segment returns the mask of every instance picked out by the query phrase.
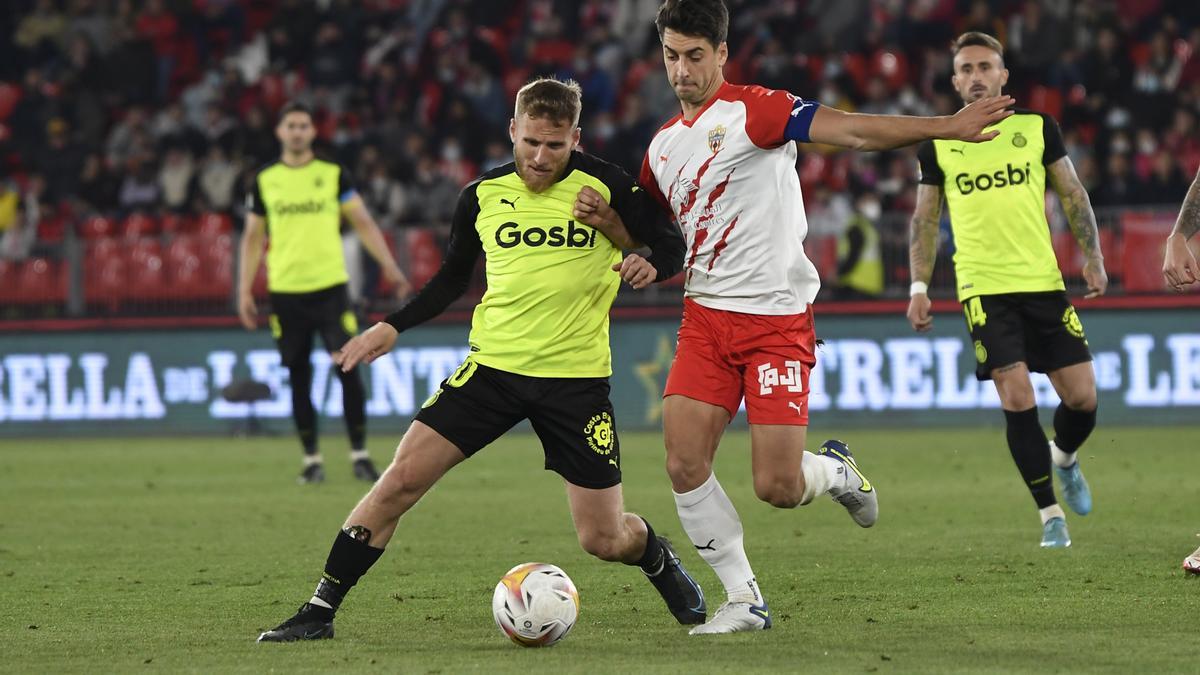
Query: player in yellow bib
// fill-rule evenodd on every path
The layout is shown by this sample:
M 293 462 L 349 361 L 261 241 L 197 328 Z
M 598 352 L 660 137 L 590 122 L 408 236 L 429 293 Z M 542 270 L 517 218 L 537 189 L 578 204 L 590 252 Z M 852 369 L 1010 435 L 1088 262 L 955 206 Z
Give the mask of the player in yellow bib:
M 349 516 L 333 544 L 315 594 L 293 617 L 259 637 L 260 642 L 278 642 L 333 637 L 333 615 L 348 592 L 383 553 L 401 518 L 439 478 L 523 420 L 528 420 L 544 446 L 545 467 L 563 477 L 580 545 L 595 557 L 639 567 L 666 601 L 669 610 L 679 623 L 703 623 L 706 609 L 700 588 L 687 574 L 671 546 L 640 516 L 624 511 L 621 488 L 620 449 L 609 391 L 608 313 L 622 279 L 637 289 L 672 276 L 682 268 L 685 247 L 680 231 L 629 175 L 612 165 L 577 151 L 581 91 L 576 83 L 538 79 L 519 90 L 511 130 L 515 161 L 485 174 L 462 190 L 453 219 L 451 238 L 442 268 L 409 304 L 346 345 L 334 359 L 347 371 L 390 350 L 399 333 L 434 317 L 464 292 L 481 253 L 486 259 L 487 291 L 474 312 L 468 358 L 423 406 L 400 443 L 393 462 Z M 622 252 L 603 232 L 626 231 L 652 250 L 646 257 L 633 253 L 622 259 Z
M 247 330 L 257 329 L 257 309 L 251 288 L 260 263 L 265 237 L 270 236 L 267 270 L 271 309 L 269 324 L 284 366 L 288 369 L 292 396 L 292 414 L 304 453 L 304 466 L 300 483 L 321 483 L 325 476 L 318 448 L 317 417 L 311 398 L 313 333 L 319 333 L 327 350 L 334 353 L 358 332 L 356 318 L 349 305 L 346 286 L 348 278 L 339 231 L 345 215 L 400 297 L 407 295 L 409 286 L 344 167 L 315 158 L 312 149 L 315 132 L 310 111 L 301 104 L 291 103 L 282 108 L 276 133 L 283 147 L 282 158 L 260 170 L 247 197 L 247 217 L 241 241 L 238 286 L 238 314 Z M 344 414 L 354 476 L 372 482 L 379 477 L 365 447 L 366 424 L 364 387 L 359 374 L 337 371 L 342 385 Z
M 1006 417 L 1008 447 L 1041 515 L 1043 548 L 1070 546 L 1064 513 L 1055 496 L 1052 474 L 1058 478 L 1065 502 L 1080 516 L 1091 512 L 1091 495 L 1075 454 L 1096 425 L 1096 380 L 1083 328 L 1068 298 L 1052 245 L 1044 208 L 1047 182 L 1061 199 L 1072 232 L 1086 256 L 1083 272 L 1089 298 L 1104 294 L 1107 282 L 1094 213 L 1067 154 L 1056 122 L 1048 115 L 1020 110 L 991 128 L 1000 134 L 988 143 L 974 144 L 940 140 L 924 143 L 919 150 L 921 178 L 911 229 L 910 268 L 913 284 L 908 317 L 915 330 L 926 331 L 932 327 L 928 290 L 937 251 L 941 201 L 947 201 L 954 240 L 957 295 L 963 306 L 977 361 L 977 378 L 994 381 Z M 985 34 L 970 31 L 955 41 L 953 84 L 965 104 L 1000 93 L 1008 78 L 1000 42 Z M 1049 443 L 1039 421 L 1030 371 L 1047 373 L 1061 401 L 1054 415 L 1055 438 Z

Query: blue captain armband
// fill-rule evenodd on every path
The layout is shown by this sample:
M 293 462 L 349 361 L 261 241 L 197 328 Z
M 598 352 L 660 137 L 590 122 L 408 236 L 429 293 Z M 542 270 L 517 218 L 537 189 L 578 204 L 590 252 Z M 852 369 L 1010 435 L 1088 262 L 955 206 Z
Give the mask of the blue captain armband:
M 796 141 L 806 143 L 811 142 L 809 134 L 813 118 L 820 104 L 815 101 L 797 98 L 794 102 L 790 115 L 784 130 L 784 138 L 788 141 Z

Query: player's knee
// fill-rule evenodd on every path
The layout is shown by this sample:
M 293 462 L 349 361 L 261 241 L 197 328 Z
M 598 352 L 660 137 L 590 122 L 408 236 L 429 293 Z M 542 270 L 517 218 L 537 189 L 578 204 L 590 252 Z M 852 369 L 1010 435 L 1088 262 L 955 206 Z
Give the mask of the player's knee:
M 624 553 L 621 540 L 612 533 L 597 531 L 580 531 L 578 535 L 579 543 L 585 552 L 599 559 L 612 562 L 621 560 Z
M 424 493 L 427 487 L 421 484 L 420 478 L 409 463 L 397 457 L 385 470 L 376 484 L 375 489 L 377 498 L 384 502 L 400 504 L 410 502 Z
M 1094 388 L 1082 388 L 1077 391 L 1070 391 L 1066 392 L 1062 400 L 1065 405 L 1072 410 L 1080 412 L 1089 412 L 1095 410 L 1097 406 L 1097 396 Z
M 1001 387 L 997 387 L 997 391 L 1001 400 L 1003 409 L 1013 411 L 1022 411 L 1030 409 L 1036 405 L 1036 398 L 1032 387 L 1027 383 L 1021 384 L 1014 383 Z
M 681 454 L 668 451 L 666 462 L 666 470 L 671 480 L 674 491 L 680 493 L 691 491 L 703 484 L 712 473 L 711 462 L 701 459 L 691 458 Z
M 802 492 L 797 482 L 788 483 L 777 478 L 762 480 L 755 480 L 755 493 L 760 500 L 778 508 L 791 509 L 799 505 L 802 498 Z

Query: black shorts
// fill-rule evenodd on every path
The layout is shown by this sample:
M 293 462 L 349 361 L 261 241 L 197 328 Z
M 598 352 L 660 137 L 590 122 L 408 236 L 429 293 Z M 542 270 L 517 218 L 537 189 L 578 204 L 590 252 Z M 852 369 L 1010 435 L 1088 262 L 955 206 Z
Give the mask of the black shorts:
M 571 484 L 601 490 L 621 483 L 619 446 L 608 378 L 542 378 L 515 374 L 482 365 L 468 358 L 423 405 L 416 418 L 450 441 L 469 457 L 527 418 L 542 443 L 545 457 L 545 469 L 555 471 Z
M 323 290 L 307 293 L 270 293 L 271 314 L 269 318 L 270 328 L 280 353 L 283 365 L 290 367 L 308 360 L 313 349 L 313 334 L 318 332 L 328 352 L 337 351 L 358 332 L 357 318 L 350 307 L 346 284 L 340 284 Z
M 1024 361 L 1030 371 L 1048 373 L 1068 366 L 1091 361 L 1091 355 L 1081 322 L 1064 291 L 1052 291 L 975 296 L 963 301 L 964 313 L 973 342 L 977 365 L 976 375 L 979 380 L 989 380 L 994 369 Z

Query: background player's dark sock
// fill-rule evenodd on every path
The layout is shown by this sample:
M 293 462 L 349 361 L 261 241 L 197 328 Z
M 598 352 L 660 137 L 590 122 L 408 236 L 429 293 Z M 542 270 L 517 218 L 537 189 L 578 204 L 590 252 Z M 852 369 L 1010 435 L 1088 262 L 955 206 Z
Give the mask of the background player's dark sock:
M 1011 454 L 1039 509 L 1043 509 L 1056 503 L 1051 476 L 1051 462 L 1048 441 L 1040 424 L 1036 406 L 1027 410 L 1018 412 L 1004 411 L 1007 423 L 1007 440 Z
M 664 550 L 649 522 L 642 518 L 648 532 L 645 549 L 640 559 L 632 563 L 627 564 L 639 566 L 646 574 L 653 576 L 662 570 L 664 559 Z
M 302 363 L 289 367 L 290 380 L 292 396 L 292 413 L 297 432 L 306 455 L 314 455 L 317 451 L 317 423 L 315 410 L 311 401 L 311 391 L 312 369 L 311 365 L 307 360 Z
M 366 421 L 365 408 L 365 391 L 362 379 L 357 369 L 347 373 L 335 367 L 335 371 L 341 382 L 343 394 L 343 411 L 346 428 L 352 450 L 365 450 Z
M 311 603 L 320 606 L 313 600 L 318 600 L 329 605 L 330 617 L 337 610 L 347 593 L 382 555 L 385 549 L 372 547 L 362 540 L 342 530 L 338 534 L 332 546 L 325 565 L 324 573 L 319 581 Z M 360 528 L 355 534 L 369 538 L 370 532 Z
M 1054 418 L 1055 442 L 1059 449 L 1068 454 L 1076 452 L 1089 436 L 1096 424 L 1096 410 L 1086 411 L 1074 410 L 1060 403 L 1055 412 Z

